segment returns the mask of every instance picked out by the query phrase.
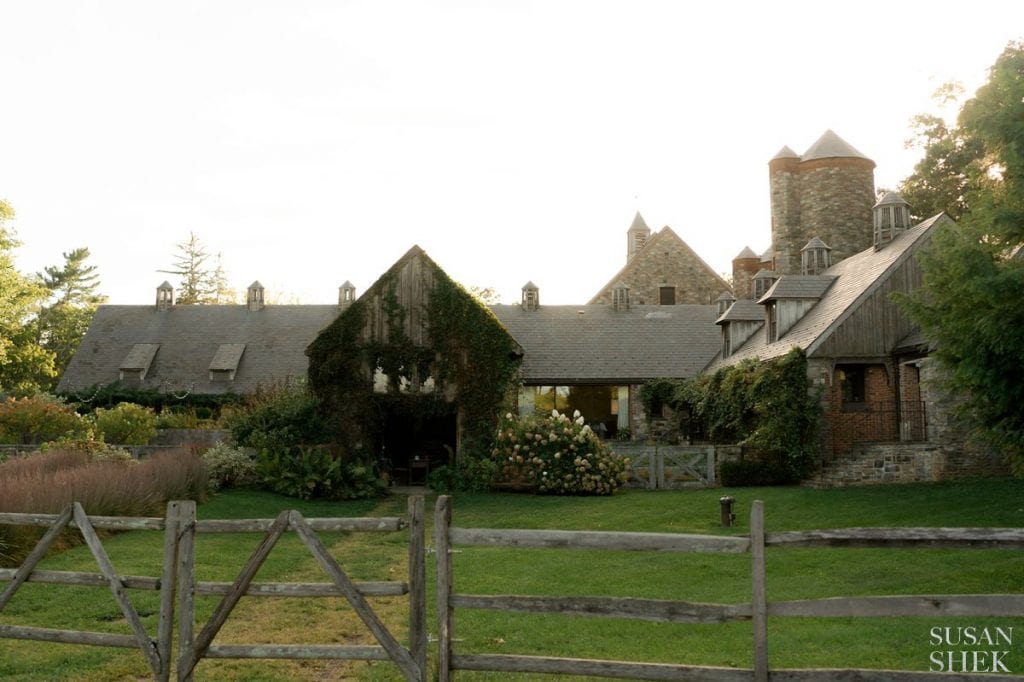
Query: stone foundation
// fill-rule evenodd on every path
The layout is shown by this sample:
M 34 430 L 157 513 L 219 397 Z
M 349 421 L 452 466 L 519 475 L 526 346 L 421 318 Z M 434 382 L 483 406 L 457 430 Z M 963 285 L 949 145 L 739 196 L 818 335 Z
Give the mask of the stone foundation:
M 845 486 L 944 481 L 969 478 L 1009 476 L 1011 472 L 1004 459 L 996 453 L 969 448 L 962 445 L 939 445 L 927 443 L 884 443 L 859 446 L 851 458 L 826 464 L 812 479 L 805 481 L 804 485 L 812 487 L 841 487 Z

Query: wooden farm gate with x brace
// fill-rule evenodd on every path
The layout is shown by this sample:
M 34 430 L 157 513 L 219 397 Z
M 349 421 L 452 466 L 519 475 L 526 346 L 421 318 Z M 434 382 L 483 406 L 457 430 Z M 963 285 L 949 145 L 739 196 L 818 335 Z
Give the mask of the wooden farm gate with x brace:
M 194 501 L 169 502 L 166 518 L 88 517 L 79 503 L 73 503 L 60 515 L 0 513 L 0 524 L 50 527 L 19 569 L 0 569 L 0 580 L 11 581 L 0 594 L 0 614 L 24 582 L 34 582 L 109 587 L 132 631 L 132 635 L 41 628 L 0 624 L 0 637 L 21 639 L 141 649 L 156 679 L 167 682 L 172 674 L 171 658 L 175 600 L 177 594 L 178 643 L 177 680 L 191 680 L 197 663 L 204 658 L 251 658 L 392 660 L 407 680 L 425 681 L 427 653 L 424 507 L 423 496 L 410 496 L 408 506 L 408 523 L 398 517 L 306 519 L 296 511 L 282 511 L 275 520 L 225 520 L 197 521 Z M 344 597 L 377 640 L 378 645 L 287 645 L 265 644 L 217 645 L 212 642 L 242 596 Z M 409 526 L 409 581 L 353 582 L 331 555 L 316 533 L 347 531 L 395 532 Z M 263 532 L 263 537 L 233 583 L 197 582 L 195 572 L 195 538 L 197 533 L 232 533 Z M 115 569 L 95 529 L 164 531 L 164 555 L 160 578 L 119 575 Z M 290 530 L 296 533 L 333 582 L 327 583 L 253 583 L 254 576 L 282 535 Z M 101 570 L 101 574 L 59 571 L 36 571 L 36 566 L 63 531 L 70 526 L 77 526 Z M 365 596 L 407 596 L 409 600 L 409 647 L 404 647 L 386 627 L 366 601 Z M 149 635 L 126 589 L 156 590 L 161 594 L 156 636 Z M 195 596 L 224 595 L 210 619 L 195 636 Z

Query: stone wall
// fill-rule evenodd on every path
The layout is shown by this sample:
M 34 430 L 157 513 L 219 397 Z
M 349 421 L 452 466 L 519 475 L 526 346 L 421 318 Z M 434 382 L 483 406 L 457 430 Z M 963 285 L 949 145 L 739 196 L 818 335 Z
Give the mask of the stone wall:
M 812 487 L 834 487 L 899 483 L 932 482 L 983 477 L 1003 477 L 1011 474 L 1004 459 L 996 453 L 968 448 L 960 444 L 937 445 L 932 443 L 881 443 L 860 446 L 850 459 L 830 462 L 815 477 L 803 484 Z

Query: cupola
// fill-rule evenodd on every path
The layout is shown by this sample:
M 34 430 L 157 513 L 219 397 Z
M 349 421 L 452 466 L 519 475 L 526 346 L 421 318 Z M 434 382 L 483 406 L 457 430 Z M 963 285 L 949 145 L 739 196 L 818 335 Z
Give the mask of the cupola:
M 339 288 L 338 304 L 341 309 L 349 307 L 356 299 L 356 288 L 350 281 L 346 280 Z
M 262 284 L 258 281 L 254 281 L 247 289 L 247 307 L 249 311 L 259 311 L 264 307 L 265 297 L 265 290 Z
M 876 250 L 880 249 L 910 227 L 910 206 L 901 196 L 894 192 L 889 191 L 884 194 L 873 207 L 874 225 L 874 246 Z
M 766 269 L 762 269 L 757 272 L 753 278 L 753 283 L 754 295 L 753 300 L 758 301 L 765 295 L 777 279 L 777 275 L 774 271 Z
M 820 275 L 831 266 L 831 248 L 817 237 L 813 237 L 801 250 L 801 275 Z
M 174 304 L 174 290 L 172 286 L 169 282 L 165 281 L 157 287 L 156 296 L 156 309 L 159 311 L 165 311 L 171 309 Z
M 716 301 L 718 309 L 718 315 L 721 316 L 728 310 L 737 299 L 729 292 L 725 291 L 720 294 Z
M 528 311 L 534 311 L 539 309 L 539 288 L 531 280 L 522 287 L 522 309 Z
M 651 230 L 642 217 L 638 210 L 633 222 L 627 233 L 628 244 L 627 249 L 627 261 L 633 258 L 634 255 L 644 248 L 651 235 Z

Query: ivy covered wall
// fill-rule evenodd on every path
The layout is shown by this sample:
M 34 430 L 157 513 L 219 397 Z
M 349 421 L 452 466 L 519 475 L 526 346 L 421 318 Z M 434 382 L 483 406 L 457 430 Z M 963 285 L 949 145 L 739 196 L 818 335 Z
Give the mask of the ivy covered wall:
M 374 456 L 373 448 L 390 417 L 397 416 L 426 419 L 451 415 L 456 418 L 459 456 L 486 456 L 491 448 L 499 417 L 511 407 L 517 388 L 522 351 L 491 311 L 453 280 L 418 247 L 414 247 L 321 333 L 308 348 L 310 386 L 320 400 L 328 423 L 338 444 L 351 456 L 364 459 Z

